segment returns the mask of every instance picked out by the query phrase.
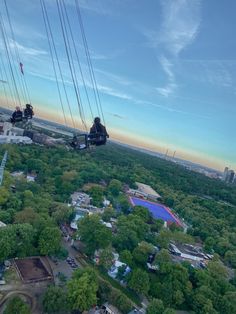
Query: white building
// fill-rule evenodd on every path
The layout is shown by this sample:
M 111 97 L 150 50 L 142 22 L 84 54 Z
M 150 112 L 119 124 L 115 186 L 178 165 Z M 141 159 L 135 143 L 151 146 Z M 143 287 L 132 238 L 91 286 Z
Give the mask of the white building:
M 150 186 L 142 183 L 136 182 L 135 182 L 138 187 L 137 189 L 130 189 L 128 190 L 128 194 L 140 197 L 148 198 L 156 201 L 156 200 L 161 198 L 161 196 Z
M 6 225 L 6 224 L 1 221 L 0 222 L 0 228 L 7 226 Z
M 28 137 L 24 136 L 6 135 L 0 135 L 0 144 L 8 144 L 6 143 L 13 144 L 20 144 L 18 143 L 27 144 L 32 144 L 32 140 Z

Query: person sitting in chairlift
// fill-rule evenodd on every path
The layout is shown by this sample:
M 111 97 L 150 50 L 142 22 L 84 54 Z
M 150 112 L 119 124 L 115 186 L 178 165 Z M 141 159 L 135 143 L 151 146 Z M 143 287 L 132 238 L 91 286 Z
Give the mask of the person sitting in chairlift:
M 21 122 L 23 117 L 23 114 L 19 106 L 16 106 L 16 110 L 14 111 L 10 120 L 11 123 L 15 124 L 17 122 Z
M 24 117 L 28 119 L 32 119 L 33 115 L 34 115 L 33 108 L 30 104 L 26 104 L 26 108 L 24 110 Z
M 95 146 L 107 144 L 106 143 L 107 138 L 109 138 L 109 134 L 107 133 L 106 128 L 105 126 L 101 124 L 100 119 L 99 117 L 96 117 L 92 126 L 90 129 L 89 137 L 91 141 L 91 143 L 97 145 Z

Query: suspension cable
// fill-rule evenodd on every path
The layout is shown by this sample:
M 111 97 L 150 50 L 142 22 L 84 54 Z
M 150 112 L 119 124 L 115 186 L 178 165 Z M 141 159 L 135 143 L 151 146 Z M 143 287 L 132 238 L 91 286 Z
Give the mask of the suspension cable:
M 80 26 L 80 28 L 84 45 L 89 70 L 94 92 L 96 104 L 97 105 L 98 113 L 101 112 L 101 115 L 105 126 L 105 121 L 102 107 L 101 102 L 100 96 L 98 90 L 97 84 L 91 60 L 90 54 L 86 37 L 84 28 L 81 14 L 79 5 L 78 0 L 75 0 L 76 8 L 76 10 Z
M 14 103 L 14 107 L 18 106 L 17 105 L 17 102 L 13 91 L 12 88 L 11 84 L 8 83 L 7 85 L 8 87 L 10 96 L 13 103 Z M 3 58 L 0 57 L 2 65 L 3 72 L 3 76 L 4 74 L 7 81 L 8 82 L 10 82 L 10 79 L 6 70 L 5 64 L 4 63 Z
M 72 30 L 69 19 L 68 14 L 66 7 L 65 2 L 66 1 L 62 0 L 62 3 L 63 5 L 66 18 L 69 29 L 70 34 L 73 45 L 74 50 L 76 57 L 76 58 L 79 68 L 82 80 L 84 89 L 85 91 L 87 101 L 89 106 L 91 116 L 92 120 L 94 116 L 92 110 L 91 104 L 88 93 L 84 77 L 82 69 L 78 52 L 76 46 Z
M 69 66 L 74 89 L 77 101 L 77 103 L 79 111 L 82 124 L 85 128 L 87 131 L 87 127 L 83 118 L 83 113 L 80 101 L 80 97 L 79 92 L 76 87 L 76 84 L 72 66 L 70 58 L 70 54 L 68 48 L 64 27 L 62 19 L 62 16 L 59 2 L 60 1 L 56 0 L 60 23 L 62 31 L 63 38 L 66 52 L 68 62 Z
M 18 60 L 18 65 L 20 65 L 21 61 L 18 47 L 17 47 L 14 33 L 12 25 L 8 8 L 6 0 L 4 0 L 4 2 L 6 10 L 9 26 L 10 26 L 11 34 L 13 41 L 15 53 Z M 30 94 L 29 96 L 29 91 L 25 77 L 23 73 L 22 73 L 23 75 L 21 76 L 23 84 L 24 95 L 27 100 L 31 103 Z
M 18 83 L 18 88 L 20 100 L 22 97 L 24 101 L 27 101 L 26 94 L 25 94 L 22 82 L 19 77 L 18 67 L 16 71 L 16 63 L 14 62 L 15 58 L 14 59 L 13 53 L 10 41 L 7 35 L 6 29 L 3 20 L 2 22 L 3 26 L 3 30 L 5 34 L 6 43 L 8 47 L 9 55 L 11 60 L 12 66 L 14 69 L 15 74 L 14 76 L 16 80 Z M 14 47 L 14 44 L 13 45 Z
M 56 82 L 59 98 L 62 110 L 65 123 L 66 127 L 67 126 L 67 122 L 65 113 L 63 104 L 62 99 L 61 93 L 58 81 L 58 78 L 55 65 L 52 48 L 51 45 L 50 38 L 48 30 L 48 27 L 45 15 L 46 15 L 46 9 L 45 5 L 44 0 L 40 0 L 43 17 L 48 42 L 50 53 L 51 58 Z
M 0 13 L 0 26 L 2 35 L 5 48 L 7 58 L 10 72 L 15 91 L 16 94 L 19 102 L 20 107 L 22 108 L 21 103 L 21 102 L 17 86 L 14 74 L 13 69 L 11 62 L 9 51 L 7 44 L 6 38 L 5 31 L 3 23 L 2 15 Z
M 58 56 L 54 39 L 51 26 L 50 23 L 48 15 L 46 9 L 45 12 L 45 18 L 47 22 L 49 34 L 50 34 L 52 45 L 54 52 L 57 63 L 58 68 L 59 70 L 60 76 L 62 83 L 63 88 L 65 95 L 66 100 L 69 110 L 72 123 L 72 124 L 75 129 L 75 124 L 71 109 L 71 108 L 68 96 L 67 91 L 65 87 L 65 83 L 61 68 L 59 61 L 59 60 Z

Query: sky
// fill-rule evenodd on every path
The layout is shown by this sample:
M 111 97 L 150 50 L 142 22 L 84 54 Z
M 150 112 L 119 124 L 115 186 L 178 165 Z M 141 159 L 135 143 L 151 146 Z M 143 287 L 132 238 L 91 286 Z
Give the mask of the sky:
M 111 139 L 164 153 L 168 150 L 171 156 L 176 150 L 176 156 L 206 165 L 221 170 L 228 166 L 236 170 L 236 146 L 234 137 L 236 133 L 236 42 L 234 34 L 236 27 L 235 13 L 236 5 L 235 0 L 138 0 L 78 0 L 80 6 L 83 23 L 106 125 Z M 3 0 L 0 5 L 1 20 L 5 27 L 9 45 L 13 58 L 13 70 L 21 85 L 20 70 L 14 52 L 16 47 L 19 54 L 19 59 L 23 63 L 24 75 L 29 92 L 30 99 L 35 109 L 36 116 L 59 122 L 65 123 L 61 106 L 40 4 L 40 0 L 8 0 L 7 5 L 14 33 L 13 39 L 10 29 Z M 87 128 L 91 125 L 94 116 L 100 115 L 94 96 L 94 90 L 91 80 L 76 10 L 75 0 L 64 0 L 67 10 L 84 79 L 84 85 L 82 80 L 74 51 L 72 55 L 75 65 L 82 107 L 84 111 Z M 82 128 L 76 95 L 68 62 L 58 13 L 56 0 L 44 0 L 50 22 L 67 95 L 69 99 L 73 119 L 77 127 Z M 14 85 L 11 80 L 2 33 L 0 31 L 0 79 L 8 83 L 0 83 L 0 106 L 13 108 L 15 104 L 11 94 L 11 88 L 14 94 Z M 57 64 L 54 59 L 67 124 L 72 125 L 70 110 L 67 104 L 62 82 Z M 86 90 L 90 99 L 91 111 L 86 94 Z M 21 97 L 22 103 L 30 101 Z

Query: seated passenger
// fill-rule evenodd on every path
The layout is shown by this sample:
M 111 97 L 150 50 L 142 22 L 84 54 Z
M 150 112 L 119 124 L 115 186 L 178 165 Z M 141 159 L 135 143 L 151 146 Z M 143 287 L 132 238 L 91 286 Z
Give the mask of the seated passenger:
M 94 119 L 94 122 L 91 128 L 90 127 L 90 131 L 89 138 L 91 143 L 97 145 L 102 145 L 106 144 L 106 141 L 108 137 L 109 139 L 109 135 L 106 130 L 105 126 L 101 124 L 99 116 Z
M 26 104 L 26 108 L 24 110 L 24 117 L 28 119 L 32 119 L 33 115 L 34 115 L 33 108 L 30 104 Z
M 15 111 L 13 112 L 12 117 L 12 118 L 10 119 L 11 123 L 15 124 L 14 123 L 22 121 L 23 114 L 19 106 L 17 106 Z

